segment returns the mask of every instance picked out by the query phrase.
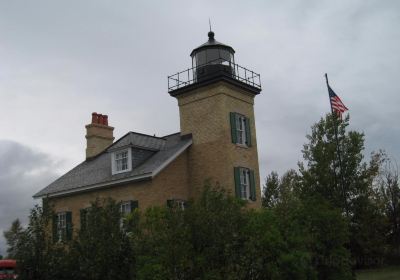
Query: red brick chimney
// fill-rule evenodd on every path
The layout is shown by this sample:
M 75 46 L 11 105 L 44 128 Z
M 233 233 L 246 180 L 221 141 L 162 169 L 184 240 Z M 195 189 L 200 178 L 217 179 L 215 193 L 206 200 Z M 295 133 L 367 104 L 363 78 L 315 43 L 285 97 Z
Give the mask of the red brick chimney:
M 86 136 L 87 142 L 86 155 L 86 159 L 92 158 L 100 153 L 113 143 L 114 138 L 113 133 L 114 128 L 108 125 L 108 116 L 100 114 L 93 112 L 92 115 L 92 119 L 91 124 L 86 125 Z

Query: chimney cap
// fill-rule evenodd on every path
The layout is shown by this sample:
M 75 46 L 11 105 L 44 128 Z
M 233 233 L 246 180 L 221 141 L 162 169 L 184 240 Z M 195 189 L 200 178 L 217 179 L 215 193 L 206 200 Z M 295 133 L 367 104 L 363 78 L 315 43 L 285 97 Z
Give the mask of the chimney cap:
M 92 115 L 92 119 L 91 123 L 94 124 L 96 124 L 108 126 L 108 115 L 104 115 L 96 112 L 93 112 Z

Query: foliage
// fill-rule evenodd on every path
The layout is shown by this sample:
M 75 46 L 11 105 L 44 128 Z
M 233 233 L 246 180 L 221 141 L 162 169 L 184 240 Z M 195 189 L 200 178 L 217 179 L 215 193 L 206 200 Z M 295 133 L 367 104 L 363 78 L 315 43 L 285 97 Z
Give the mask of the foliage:
M 13 221 L 11 226 L 9 230 L 5 231 L 4 231 L 3 235 L 6 240 L 8 248 L 7 251 L 7 258 L 11 259 L 15 259 L 16 255 L 17 247 L 17 243 L 23 233 L 23 229 L 18 218 L 14 221 Z
M 394 260 L 400 261 L 400 189 L 399 172 L 398 167 L 394 161 L 387 155 L 383 152 L 380 152 L 377 156 L 381 162 L 380 167 L 380 175 L 377 181 L 378 193 L 381 204 L 381 208 L 387 220 L 387 240 L 389 247 L 389 257 Z
M 32 210 L 29 226 L 17 237 L 16 256 L 21 272 L 20 279 L 255 279 L 315 279 L 315 272 L 312 263 L 312 257 L 301 235 L 288 234 L 288 230 L 273 211 L 266 209 L 255 211 L 247 208 L 244 201 L 234 198 L 221 189 L 207 186 L 198 200 L 191 201 L 188 208 L 184 210 L 178 207 L 155 207 L 148 209 L 143 213 L 135 212 L 125 218 L 122 228 L 120 220 L 119 204 L 112 201 L 95 201 L 86 212 L 86 222 L 80 230 L 75 232 L 73 241 L 55 244 L 51 240 L 51 228 L 49 220 L 52 215 L 51 209 L 47 207 L 36 207 Z M 289 231 L 295 231 L 296 227 L 292 226 Z
M 283 239 L 280 227 L 275 215 L 270 210 L 252 211 L 245 208 L 243 202 L 228 195 L 222 190 L 208 186 L 198 200 L 191 202 L 189 207 L 183 211 L 178 208 L 152 208 L 148 209 L 142 219 L 140 237 L 135 241 L 138 254 L 136 271 L 138 279 L 310 279 L 311 271 L 311 257 L 300 247 L 295 249 Z
M 68 273 L 70 270 L 67 259 L 65 258 L 66 252 L 63 246 L 55 245 L 53 244 L 50 231 L 53 214 L 49 205 L 45 199 L 42 207 L 36 206 L 32 209 L 29 218 L 29 223 L 26 229 L 20 231 L 14 244 L 13 253 L 18 262 L 19 274 L 19 279 L 39 279 L 43 280 L 58 279 L 68 279 Z
M 364 149 L 364 135 L 355 131 L 346 131 L 349 124 L 349 117 L 342 121 L 334 115 L 328 115 L 312 127 L 311 132 L 307 137 L 308 142 L 304 145 L 303 154 L 304 161 L 300 163 L 298 174 L 291 169 L 280 178 L 274 171 L 266 179 L 263 205 L 275 211 L 284 222 L 291 218 L 292 213 L 306 211 L 307 215 L 303 217 L 295 216 L 293 220 L 286 222 L 286 226 L 293 224 L 298 224 L 298 219 L 308 220 L 309 225 L 304 228 L 310 230 L 313 221 L 331 219 L 330 224 L 317 223 L 313 230 L 320 231 L 324 234 L 312 237 L 314 244 L 325 242 L 323 237 L 328 236 L 341 248 L 335 253 L 342 256 L 342 267 L 349 267 L 348 252 L 351 252 L 352 262 L 355 267 L 368 267 L 382 264 L 388 249 L 395 254 L 399 250 L 393 250 L 398 244 L 399 228 L 399 196 L 397 174 L 393 169 L 389 172 L 382 166 L 389 161 L 383 152 L 374 153 L 368 163 L 364 161 L 363 153 Z M 332 223 L 336 225 L 337 229 L 331 228 L 336 233 L 342 236 L 331 236 L 324 229 L 329 228 Z M 319 276 L 324 275 L 325 268 L 318 266 Z M 313 254 L 320 254 L 319 250 L 312 250 Z M 307 206 L 312 204 L 312 209 L 307 212 Z M 392 243 L 389 245 L 387 239 L 388 234 Z M 321 256 L 326 260 L 327 254 Z M 342 157 L 338 156 L 338 148 Z M 348 275 L 344 270 L 342 275 Z
M 398 172 L 383 152 L 373 154 L 369 163 L 363 160 L 364 134 L 346 130 L 349 118 L 341 122 L 334 116 L 329 115 L 313 126 L 303 150 L 304 162 L 299 164 L 299 171 L 290 170 L 281 177 L 273 171 L 266 179 L 266 187 L 263 191 L 263 208 L 256 211 L 246 207 L 246 202 L 231 196 L 221 188 L 207 185 L 199 198 L 190 202 L 184 210 L 177 205 L 170 207 L 153 207 L 141 212 L 137 210 L 123 218 L 120 213 L 120 205 L 112 200 L 96 201 L 85 211 L 80 229 L 74 232 L 72 241 L 54 243 L 51 238 L 52 210 L 45 200 L 42 207 L 36 206 L 31 212 L 29 224 L 24 230 L 16 220 L 6 234 L 9 255 L 17 259 L 20 270 L 20 279 L 183 279 L 300 279 L 355 279 L 351 268 L 377 265 L 385 256 L 399 257 L 400 199 Z M 342 159 L 337 158 L 335 133 L 336 125 Z
M 89 208 L 85 209 L 84 215 L 86 215 L 84 222 L 73 243 L 71 244 L 69 254 L 73 260 L 74 274 L 74 279 L 80 279 L 84 280 L 95 279 L 130 279 L 134 262 L 133 253 L 128 235 L 130 228 L 121 228 L 121 220 L 120 205 L 111 199 L 103 201 L 95 200 Z
M 297 190 L 299 186 L 299 177 L 295 170 L 289 170 L 280 178 L 276 172 L 272 172 L 266 179 L 266 185 L 263 190 L 262 205 L 267 208 L 272 208 L 280 204 L 291 204 L 295 198 L 294 194 Z

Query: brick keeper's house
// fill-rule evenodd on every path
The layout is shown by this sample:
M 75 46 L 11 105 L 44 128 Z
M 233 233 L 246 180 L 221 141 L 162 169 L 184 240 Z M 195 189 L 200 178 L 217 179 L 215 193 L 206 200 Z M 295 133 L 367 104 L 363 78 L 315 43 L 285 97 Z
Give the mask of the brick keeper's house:
M 186 200 L 197 197 L 204 186 L 205 180 L 216 183 L 238 197 L 248 201 L 248 207 L 257 208 L 261 206 L 261 196 L 254 110 L 254 97 L 261 92 L 260 76 L 252 71 L 236 64 L 234 58 L 234 49 L 215 40 L 214 33 L 210 31 L 208 41 L 191 52 L 192 68 L 168 77 L 168 90 L 170 95 L 177 99 L 180 116 L 180 132 L 162 137 L 157 137 L 130 131 L 114 142 L 113 132 L 114 128 L 109 125 L 108 116 L 94 113 L 90 124 L 86 125 L 86 160 L 34 195 L 34 198 L 47 198 L 53 204 L 57 219 L 56 223 L 59 238 L 69 238 L 72 234 L 69 230 L 80 228 L 80 212 L 85 209 L 97 198 L 111 198 L 121 203 L 121 212 L 127 213 L 138 207 L 144 209 L 150 206 L 174 204 L 184 209 Z

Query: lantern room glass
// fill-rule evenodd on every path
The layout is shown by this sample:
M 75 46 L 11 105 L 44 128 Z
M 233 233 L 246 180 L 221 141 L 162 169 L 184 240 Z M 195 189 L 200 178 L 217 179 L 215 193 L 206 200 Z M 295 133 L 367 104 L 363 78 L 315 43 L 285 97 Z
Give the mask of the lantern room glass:
M 194 67 L 198 67 L 207 64 L 220 64 L 231 65 L 231 63 L 234 63 L 234 54 L 227 49 L 221 48 L 205 48 L 205 49 L 198 51 L 192 58 L 192 66 Z

